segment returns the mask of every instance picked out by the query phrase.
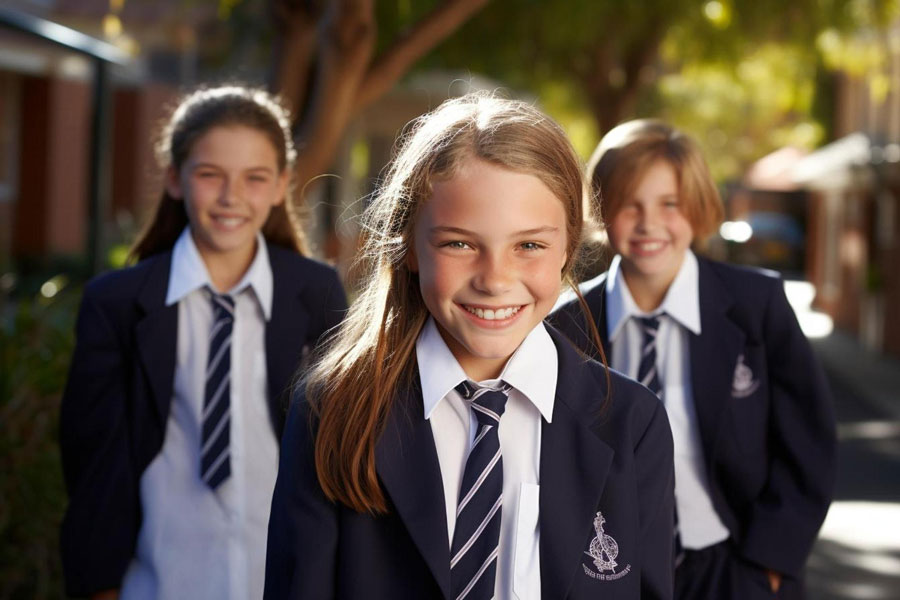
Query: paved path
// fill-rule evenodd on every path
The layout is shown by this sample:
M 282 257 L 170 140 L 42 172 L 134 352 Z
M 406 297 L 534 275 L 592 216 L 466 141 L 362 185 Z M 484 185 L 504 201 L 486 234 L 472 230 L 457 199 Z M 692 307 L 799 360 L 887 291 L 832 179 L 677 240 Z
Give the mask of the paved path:
M 900 600 L 900 417 L 885 406 L 864 400 L 865 391 L 830 369 L 841 441 L 839 446 L 836 497 L 807 566 L 808 600 Z

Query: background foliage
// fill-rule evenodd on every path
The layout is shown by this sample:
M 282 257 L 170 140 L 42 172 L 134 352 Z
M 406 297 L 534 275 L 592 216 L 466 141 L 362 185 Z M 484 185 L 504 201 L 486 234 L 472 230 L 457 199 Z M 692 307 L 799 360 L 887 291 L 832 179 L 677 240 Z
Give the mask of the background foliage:
M 62 597 L 61 570 L 58 554 L 58 534 L 65 503 L 65 495 L 57 443 L 59 402 L 73 346 L 74 322 L 81 291 L 79 286 L 67 286 L 62 278 L 47 280 L 62 288 L 49 297 L 39 292 L 22 296 L 4 306 L 0 334 L 0 421 L 3 433 L 0 437 L 0 540 L 0 598 L 33 599 Z

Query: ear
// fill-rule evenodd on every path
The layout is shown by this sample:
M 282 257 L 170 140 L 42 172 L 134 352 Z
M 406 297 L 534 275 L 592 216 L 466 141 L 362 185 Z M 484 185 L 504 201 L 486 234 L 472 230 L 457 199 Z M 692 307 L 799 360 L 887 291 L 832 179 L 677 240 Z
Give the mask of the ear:
M 169 196 L 176 199 L 183 199 L 183 192 L 178 171 L 174 166 L 170 165 L 166 170 L 165 175 L 165 189 Z
M 272 206 L 277 206 L 285 202 L 290 178 L 288 169 L 286 168 L 278 175 L 277 186 L 277 197 Z

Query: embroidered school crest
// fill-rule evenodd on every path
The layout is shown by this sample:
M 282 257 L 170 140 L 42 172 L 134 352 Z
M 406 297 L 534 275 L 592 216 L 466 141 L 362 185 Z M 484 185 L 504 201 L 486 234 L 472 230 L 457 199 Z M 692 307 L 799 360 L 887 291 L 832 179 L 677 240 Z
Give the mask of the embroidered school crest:
M 755 379 L 751 369 L 744 364 L 744 354 L 739 354 L 737 365 L 735 369 L 732 388 L 732 397 L 739 398 L 744 398 L 752 394 L 756 391 L 760 384 L 759 380 Z
M 614 538 L 605 532 L 604 527 L 606 520 L 598 510 L 593 522 L 596 535 L 590 542 L 588 551 L 584 553 L 591 557 L 596 571 L 584 564 L 582 565 L 585 574 L 595 579 L 603 581 L 611 581 L 619 579 L 629 573 L 631 569 L 630 563 L 617 572 L 619 551 L 618 544 Z

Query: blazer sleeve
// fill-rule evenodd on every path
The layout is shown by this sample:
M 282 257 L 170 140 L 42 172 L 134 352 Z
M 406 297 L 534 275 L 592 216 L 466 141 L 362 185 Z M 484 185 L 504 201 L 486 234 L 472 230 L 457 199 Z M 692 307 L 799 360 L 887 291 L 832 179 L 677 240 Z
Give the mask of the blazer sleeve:
M 314 436 L 312 430 L 308 404 L 300 393 L 292 402 L 282 441 L 279 468 L 273 496 L 268 533 L 264 599 L 269 600 L 300 599 L 307 600 L 335 598 L 335 561 L 338 539 L 338 506 L 326 498 L 318 482 L 314 459 Z
M 82 301 L 76 327 L 76 344 L 61 405 L 60 426 L 60 441 L 63 469 L 69 500 L 61 531 L 61 550 L 67 592 L 74 597 L 120 587 L 123 576 L 134 553 L 140 516 L 139 498 L 131 458 L 126 395 L 127 352 L 118 334 L 108 310 L 89 287 Z
M 656 600 L 670 600 L 673 596 L 674 566 L 674 540 L 673 536 L 674 520 L 674 480 L 673 441 L 667 415 L 662 403 L 655 399 L 654 408 L 649 423 L 634 449 L 637 481 L 637 500 L 639 504 L 641 561 L 641 598 Z
M 771 399 L 769 435 L 771 447 L 768 482 L 751 510 L 747 527 L 741 546 L 742 554 L 753 562 L 778 572 L 796 575 L 805 563 L 825 516 L 833 494 L 837 442 L 831 396 L 824 373 L 799 325 L 779 279 L 771 295 L 763 327 Z

